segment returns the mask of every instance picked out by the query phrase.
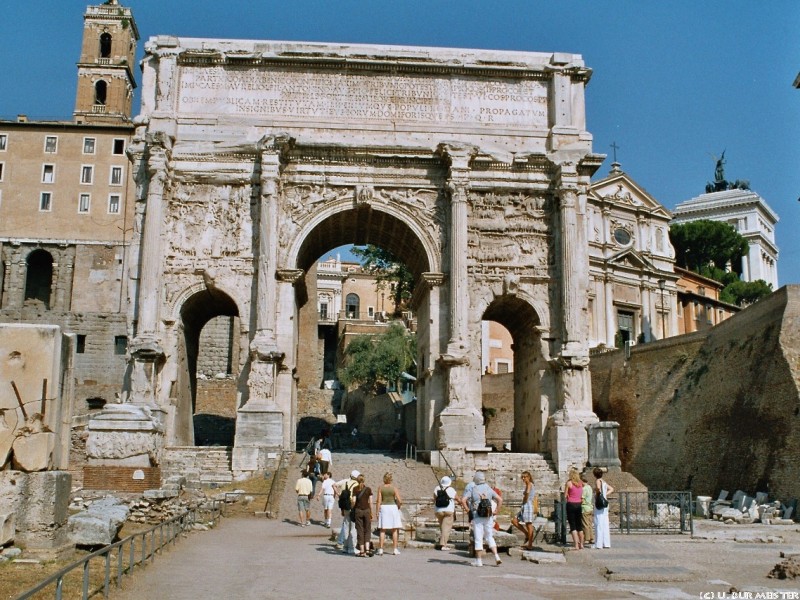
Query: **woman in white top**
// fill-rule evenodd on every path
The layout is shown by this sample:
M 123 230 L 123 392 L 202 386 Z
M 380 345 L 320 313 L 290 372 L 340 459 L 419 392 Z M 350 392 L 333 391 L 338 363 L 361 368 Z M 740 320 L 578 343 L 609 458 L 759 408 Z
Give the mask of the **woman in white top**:
M 610 548 L 610 531 L 608 511 L 608 506 L 599 510 L 595 504 L 593 509 L 594 523 L 594 532 L 595 540 L 594 549 Z M 614 492 L 614 488 L 602 480 L 603 472 L 601 468 L 597 467 L 592 471 L 595 478 L 595 498 L 601 493 L 607 500 L 609 495 Z
M 441 550 L 448 550 L 452 549 L 448 544 L 448 539 L 454 523 L 455 509 L 455 502 L 459 501 L 456 490 L 452 486 L 452 481 L 450 477 L 445 476 L 441 478 L 440 483 L 434 490 L 434 496 L 435 514 L 440 526 L 440 535 L 439 544 Z M 443 506 L 437 506 L 444 501 L 437 502 L 437 498 L 442 490 L 447 497 L 448 501 L 447 505 Z

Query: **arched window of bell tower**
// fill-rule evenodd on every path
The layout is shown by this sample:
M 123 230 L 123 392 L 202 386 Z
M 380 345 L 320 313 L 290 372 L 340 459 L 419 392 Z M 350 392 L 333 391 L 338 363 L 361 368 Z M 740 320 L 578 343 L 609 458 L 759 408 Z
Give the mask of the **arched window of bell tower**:
M 111 56 L 112 36 L 106 32 L 100 35 L 100 58 L 108 58 Z
M 105 105 L 107 97 L 107 84 L 104 80 L 100 80 L 95 83 L 95 105 Z

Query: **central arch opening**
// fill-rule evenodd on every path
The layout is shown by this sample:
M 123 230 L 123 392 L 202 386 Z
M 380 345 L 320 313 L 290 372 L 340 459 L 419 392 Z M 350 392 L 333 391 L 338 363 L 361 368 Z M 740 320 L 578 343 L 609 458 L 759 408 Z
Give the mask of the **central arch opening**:
M 360 338 L 370 338 L 375 345 L 394 328 L 401 328 L 412 339 L 416 328 L 416 317 L 409 301 L 408 291 L 382 271 L 376 272 L 369 266 L 377 264 L 371 259 L 348 252 L 349 247 L 367 248 L 403 267 L 407 280 L 418 281 L 430 268 L 424 245 L 408 224 L 391 214 L 367 206 L 363 206 L 331 215 L 307 234 L 298 253 L 297 266 L 306 272 L 304 285 L 298 287 L 296 297 L 298 311 L 296 440 L 298 447 L 327 430 L 335 448 L 342 449 L 353 446 L 388 449 L 416 434 L 414 375 L 406 372 L 371 385 L 344 385 L 339 376 L 341 370 L 347 363 L 351 344 Z

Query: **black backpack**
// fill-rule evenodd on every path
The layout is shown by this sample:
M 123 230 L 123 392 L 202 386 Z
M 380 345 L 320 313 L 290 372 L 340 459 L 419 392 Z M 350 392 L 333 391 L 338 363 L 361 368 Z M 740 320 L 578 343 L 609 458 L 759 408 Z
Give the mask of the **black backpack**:
M 339 496 L 338 503 L 339 508 L 343 510 L 351 510 L 351 491 L 348 485 L 345 484 L 344 488 Z
M 492 516 L 493 512 L 491 501 L 490 499 L 482 497 L 478 503 L 476 511 L 478 517 L 488 517 Z
M 449 507 L 451 499 L 447 492 L 447 488 L 441 488 L 436 491 L 435 506 L 439 508 L 444 508 Z

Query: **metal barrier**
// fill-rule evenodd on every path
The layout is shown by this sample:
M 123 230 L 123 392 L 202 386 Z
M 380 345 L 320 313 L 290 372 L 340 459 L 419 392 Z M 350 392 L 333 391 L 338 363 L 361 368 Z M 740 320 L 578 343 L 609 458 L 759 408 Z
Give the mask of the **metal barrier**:
M 417 460 L 417 449 L 416 445 L 410 443 L 406 443 L 405 458 L 406 461 L 410 460 L 416 462 Z
M 617 492 L 618 500 L 610 505 L 609 515 L 612 528 L 617 524 L 619 533 L 688 533 L 693 534 L 692 501 L 692 495 L 690 491 L 650 491 L 648 492 Z M 613 505 L 617 505 L 619 510 L 613 510 Z
M 62 598 L 65 577 L 74 570 L 81 568 L 83 572 L 82 579 L 82 600 L 101 592 L 104 598 L 109 598 L 111 585 L 114 581 L 117 588 L 121 588 L 123 575 L 132 575 L 135 566 L 145 567 L 147 561 L 154 562 L 157 553 L 170 543 L 174 544 L 180 534 L 193 527 L 199 520 L 201 514 L 211 513 L 213 522 L 218 520 L 222 515 L 219 501 L 214 501 L 208 509 L 193 509 L 185 513 L 171 518 L 145 531 L 133 534 L 116 543 L 107 546 L 63 568 L 17 598 L 17 600 L 25 600 L 53 585 L 55 586 L 53 597 L 57 600 Z M 98 558 L 104 561 L 102 587 L 93 589 L 90 594 L 90 562 Z M 116 567 L 112 567 L 112 556 L 116 550 Z M 112 578 L 112 568 L 117 572 Z
M 692 495 L 691 491 L 666 491 L 622 492 L 616 491 L 613 498 L 609 498 L 609 524 L 611 531 L 625 534 L 646 533 L 681 534 L 686 533 L 693 534 Z M 555 500 L 554 513 L 556 537 L 561 543 L 566 544 L 568 532 L 566 514 L 566 502 L 562 492 L 560 500 Z

